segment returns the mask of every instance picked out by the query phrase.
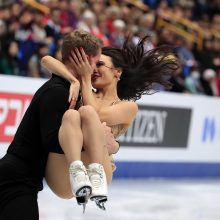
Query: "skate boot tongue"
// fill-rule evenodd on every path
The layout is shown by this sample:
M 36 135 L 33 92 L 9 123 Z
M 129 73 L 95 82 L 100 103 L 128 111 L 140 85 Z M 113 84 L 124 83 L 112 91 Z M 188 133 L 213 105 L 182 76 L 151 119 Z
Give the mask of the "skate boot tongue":
M 92 187 L 92 194 L 90 198 L 93 201 L 95 201 L 96 205 L 103 210 L 105 210 L 104 204 L 107 200 L 107 182 L 105 172 L 103 167 L 101 164 L 93 163 L 94 164 L 90 164 L 88 168 L 88 173 Z

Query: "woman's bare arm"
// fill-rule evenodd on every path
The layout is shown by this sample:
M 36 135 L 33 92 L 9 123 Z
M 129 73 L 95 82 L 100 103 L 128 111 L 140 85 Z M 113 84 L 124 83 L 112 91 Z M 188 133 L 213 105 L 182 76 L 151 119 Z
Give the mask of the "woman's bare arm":
M 52 73 L 61 77 L 65 79 L 71 83 L 76 82 L 78 81 L 75 76 L 71 73 L 63 63 L 56 59 L 51 56 L 47 55 L 48 56 L 44 56 L 41 60 L 41 65 L 45 67 L 46 69 Z

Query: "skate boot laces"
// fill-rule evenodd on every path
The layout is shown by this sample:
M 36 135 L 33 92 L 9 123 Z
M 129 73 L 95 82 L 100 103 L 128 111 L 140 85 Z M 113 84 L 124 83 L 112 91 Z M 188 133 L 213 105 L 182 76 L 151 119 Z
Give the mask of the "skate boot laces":
M 90 180 L 92 184 L 93 190 L 98 190 L 104 183 L 103 169 L 101 165 L 99 168 L 91 168 L 89 171 Z
M 71 175 L 74 179 L 75 181 L 79 183 L 81 182 L 88 181 L 88 177 L 87 172 L 84 166 L 82 165 L 75 165 L 74 167 L 70 167 L 69 171 Z

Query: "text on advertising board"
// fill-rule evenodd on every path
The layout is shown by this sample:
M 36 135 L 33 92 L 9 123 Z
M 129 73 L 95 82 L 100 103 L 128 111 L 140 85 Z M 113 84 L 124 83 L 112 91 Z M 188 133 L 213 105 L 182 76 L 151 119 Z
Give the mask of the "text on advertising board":
M 13 138 L 19 124 L 26 110 L 29 105 L 32 98 L 32 95 L 26 94 L 6 93 L 2 93 L 1 91 L 0 96 L 0 141 L 3 142 L 11 142 Z
M 187 147 L 191 115 L 191 109 L 185 108 L 178 108 L 150 106 L 146 106 L 140 105 L 138 113 L 132 125 L 124 135 L 119 138 L 120 141 L 123 146 L 147 146 L 170 147 Z

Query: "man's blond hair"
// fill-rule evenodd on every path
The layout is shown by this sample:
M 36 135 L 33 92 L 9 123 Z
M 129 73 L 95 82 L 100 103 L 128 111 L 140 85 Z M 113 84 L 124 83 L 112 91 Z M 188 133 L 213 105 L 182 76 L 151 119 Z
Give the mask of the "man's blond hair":
M 72 32 L 71 32 L 64 36 L 64 37 L 61 49 L 62 59 L 62 60 L 64 63 L 69 60 L 70 52 L 76 48 L 80 48 L 81 47 L 86 51 L 84 52 L 88 55 L 96 56 L 99 52 L 102 46 L 101 40 L 95 36 L 85 31 L 81 30 L 76 30 Z

